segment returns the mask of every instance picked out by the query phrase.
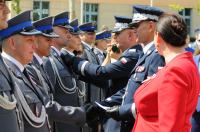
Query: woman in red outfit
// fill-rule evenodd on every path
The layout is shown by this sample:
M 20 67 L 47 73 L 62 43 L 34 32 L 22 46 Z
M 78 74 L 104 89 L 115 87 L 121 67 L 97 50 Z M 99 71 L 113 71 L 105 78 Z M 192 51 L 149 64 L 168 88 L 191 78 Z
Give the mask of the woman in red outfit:
M 166 62 L 166 66 L 158 71 L 158 73 L 142 84 L 137 90 L 134 96 L 134 98 L 137 110 L 137 116 L 135 124 L 132 132 L 189 132 L 191 127 L 190 118 L 196 107 L 197 103 L 197 99 L 200 87 L 199 82 L 199 77 L 197 68 L 193 60 L 192 54 L 184 50 L 186 43 L 185 41 L 187 36 L 187 29 L 186 25 L 184 21 L 179 15 L 169 14 L 164 14 L 159 20 L 157 24 L 156 29 L 154 40 L 155 42 L 156 48 L 160 54 L 164 56 Z

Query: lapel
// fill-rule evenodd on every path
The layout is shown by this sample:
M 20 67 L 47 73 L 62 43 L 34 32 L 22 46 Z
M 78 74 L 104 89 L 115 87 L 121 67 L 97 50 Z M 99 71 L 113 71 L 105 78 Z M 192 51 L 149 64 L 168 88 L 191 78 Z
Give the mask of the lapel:
M 40 71 L 41 67 L 38 61 L 34 55 L 33 58 L 32 62 L 36 67 L 36 69 L 37 67 Z
M 51 82 L 48 80 L 50 80 L 47 74 L 48 73 L 45 73 L 44 69 L 43 69 L 37 60 L 35 56 L 33 58 L 32 64 L 33 63 L 34 66 L 35 64 L 36 68 L 38 68 L 42 76 L 45 80 L 45 81 L 49 86 L 52 91 L 53 91 L 53 86 Z
M 130 75 L 132 75 L 137 67 L 145 61 L 148 56 L 152 53 L 153 53 L 153 52 L 155 49 L 155 45 L 152 45 L 148 51 L 147 50 L 147 54 L 146 52 L 142 57 L 142 58 L 139 59 L 133 70 L 132 70 Z
M 56 59 L 62 64 L 64 64 L 59 54 L 52 48 L 51 51 L 51 56 Z
M 83 43 L 82 43 L 85 50 L 87 50 L 90 54 L 91 55 L 90 58 L 91 58 L 93 63 L 99 64 L 98 60 L 94 52 L 94 48 L 91 48 L 87 45 Z M 89 56 L 88 55 L 88 57 L 89 57 Z M 94 61 L 95 61 L 95 62 L 94 63 Z
M 36 67 L 40 72 L 45 80 L 48 81 L 46 74 L 44 70 L 39 63 L 35 56 L 33 56 L 33 62 L 32 60 L 33 65 L 37 66 Z
M 20 70 L 16 65 L 5 58 L 4 57 L 5 62 L 11 70 L 16 78 L 19 78 L 17 79 L 23 80 L 23 81 L 26 85 L 32 89 L 33 89 L 33 87 L 31 83 L 27 78 Z

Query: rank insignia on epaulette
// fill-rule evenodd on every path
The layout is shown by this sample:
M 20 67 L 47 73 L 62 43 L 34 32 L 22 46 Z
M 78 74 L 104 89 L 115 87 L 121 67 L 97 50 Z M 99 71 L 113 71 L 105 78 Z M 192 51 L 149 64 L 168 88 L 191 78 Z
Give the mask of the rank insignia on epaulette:
M 122 64 L 126 64 L 127 63 L 127 59 L 123 57 L 123 59 L 122 57 L 120 61 L 122 62 Z
M 145 67 L 143 66 L 139 66 L 136 68 L 136 72 L 143 72 L 145 69 Z
M 136 52 L 136 49 L 129 49 L 129 52 Z

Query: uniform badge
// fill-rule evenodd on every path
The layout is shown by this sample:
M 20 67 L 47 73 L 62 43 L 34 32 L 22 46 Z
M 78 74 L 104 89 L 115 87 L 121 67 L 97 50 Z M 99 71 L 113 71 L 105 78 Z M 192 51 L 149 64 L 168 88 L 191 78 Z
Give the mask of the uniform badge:
M 125 58 L 121 58 L 121 60 L 119 60 L 123 63 L 121 64 L 126 64 L 127 63 L 127 59 Z
M 139 66 L 136 68 L 136 72 L 143 72 L 145 69 L 145 67 L 143 66 Z
M 136 49 L 129 49 L 130 54 L 132 52 L 136 52 Z

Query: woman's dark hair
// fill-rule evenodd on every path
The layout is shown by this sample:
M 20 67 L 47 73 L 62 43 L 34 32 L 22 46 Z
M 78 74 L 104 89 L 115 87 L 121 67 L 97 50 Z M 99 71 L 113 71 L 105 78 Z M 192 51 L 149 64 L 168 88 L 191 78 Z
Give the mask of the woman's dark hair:
M 160 18 L 158 22 L 157 21 L 156 31 L 160 34 L 164 41 L 172 45 L 172 46 L 179 47 L 184 46 L 186 44 L 187 32 L 187 26 L 185 22 L 180 15 L 172 14 L 163 14 Z

